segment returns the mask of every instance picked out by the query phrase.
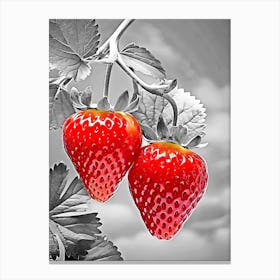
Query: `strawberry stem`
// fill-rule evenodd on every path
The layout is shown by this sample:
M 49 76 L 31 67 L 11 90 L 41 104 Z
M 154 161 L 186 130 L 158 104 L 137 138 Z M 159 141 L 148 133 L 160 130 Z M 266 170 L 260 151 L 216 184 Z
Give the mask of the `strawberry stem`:
M 116 30 L 115 33 L 117 33 L 116 37 L 117 41 L 118 41 L 125 31 L 135 20 L 136 19 L 126 19 L 122 21 L 122 22 Z
M 178 110 L 177 105 L 173 98 L 168 94 L 164 94 L 163 96 L 162 94 L 162 97 L 169 101 L 170 105 L 171 104 L 173 111 L 173 126 L 176 126 L 177 124 L 178 114 Z
M 95 61 L 109 64 L 108 65 L 106 71 L 105 84 L 103 97 L 108 96 L 109 82 L 112 68 L 112 64 L 115 62 L 131 77 L 136 84 L 141 86 L 142 88 L 151 93 L 162 97 L 169 101 L 173 109 L 174 114 L 173 123 L 174 127 L 177 124 L 178 112 L 177 106 L 175 102 L 172 97 L 168 94 L 174 87 L 176 83 L 175 79 L 171 84 L 164 84 L 150 85 L 145 82 L 140 78 L 127 66 L 123 60 L 118 48 L 118 43 L 120 38 L 124 32 L 130 25 L 135 19 L 124 19 L 114 32 L 96 52 L 96 57 L 101 55 L 102 59 L 98 59 Z M 136 88 L 134 84 L 134 91 Z
M 109 87 L 110 79 L 113 65 L 114 64 L 111 63 L 107 64 L 107 65 L 105 77 L 105 79 L 104 88 L 103 97 L 108 97 Z
M 138 85 L 134 79 L 132 79 L 133 88 L 133 92 L 132 99 L 130 100 L 135 100 L 139 94 L 139 90 Z M 131 67 L 130 69 L 134 72 L 134 71 Z
M 143 88 L 152 93 L 155 91 L 162 90 L 168 91 L 169 85 L 150 85 L 146 83 L 140 78 L 127 66 L 123 60 L 121 55 L 119 53 L 116 61 L 119 66 L 133 79 Z
M 131 77 L 136 84 L 138 84 L 147 91 L 151 93 L 162 97 L 169 101 L 172 107 L 174 115 L 173 120 L 173 125 L 175 126 L 177 125 L 178 111 L 177 105 L 173 98 L 167 93 L 174 88 L 172 88 L 172 83 L 168 85 L 150 85 L 146 83 L 135 74 L 125 63 L 122 58 L 120 54 L 119 53 L 116 61 L 119 66 Z
M 126 29 L 130 26 L 134 19 L 126 19 L 121 22 L 121 23 L 110 37 L 100 46 L 95 55 L 97 58 L 100 54 L 105 53 L 109 50 L 109 54 L 100 60 L 100 62 L 110 63 L 114 63 L 116 61 L 118 53 L 119 53 L 118 48 L 118 42 Z
M 134 94 L 138 95 L 139 93 L 138 85 L 137 84 L 135 81 L 135 80 L 132 79 L 133 83 L 133 86 Z

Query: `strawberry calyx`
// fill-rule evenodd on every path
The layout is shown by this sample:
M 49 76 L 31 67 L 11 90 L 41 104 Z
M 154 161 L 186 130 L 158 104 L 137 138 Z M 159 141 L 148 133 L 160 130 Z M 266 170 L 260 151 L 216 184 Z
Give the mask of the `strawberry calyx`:
M 193 148 L 200 148 L 205 147 L 208 143 L 201 143 L 202 139 L 205 134 L 204 132 L 196 133 L 198 134 L 189 136 L 187 125 L 179 125 L 168 127 L 165 122 L 162 116 L 160 114 L 156 129 L 156 131 L 150 127 L 146 125 L 140 123 L 141 128 L 145 139 L 148 143 L 163 142 L 178 144 L 184 148 L 190 149 Z
M 119 97 L 114 105 L 111 104 L 107 96 L 102 97 L 97 103 L 93 103 L 93 94 L 92 89 L 89 85 L 85 90 L 81 91 L 74 87 L 70 91 L 70 97 L 74 107 L 78 110 L 96 109 L 106 111 L 116 112 L 119 111 L 126 112 L 130 113 L 135 111 L 138 109 L 139 99 L 138 95 L 133 95 L 129 101 L 129 95 L 128 91 L 124 91 Z

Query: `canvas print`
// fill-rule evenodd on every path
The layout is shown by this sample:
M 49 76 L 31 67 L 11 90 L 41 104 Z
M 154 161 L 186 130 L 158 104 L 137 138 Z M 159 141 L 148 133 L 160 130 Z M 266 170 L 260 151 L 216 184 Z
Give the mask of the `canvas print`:
M 230 20 L 224 19 L 63 19 L 49 19 L 49 230 L 49 259 L 52 264 L 71 261 L 92 263 L 99 262 L 169 262 L 230 262 Z

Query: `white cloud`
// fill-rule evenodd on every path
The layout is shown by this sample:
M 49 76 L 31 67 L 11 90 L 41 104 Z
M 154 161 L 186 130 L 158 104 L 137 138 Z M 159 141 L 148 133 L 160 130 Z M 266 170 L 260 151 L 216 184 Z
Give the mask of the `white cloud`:
M 134 205 L 129 203 L 118 203 L 116 199 L 111 203 L 104 204 L 93 202 L 91 208 L 98 212 L 103 224 L 102 231 L 111 240 L 116 244 L 122 253 L 125 260 L 215 260 L 228 260 L 229 256 L 229 192 L 227 189 L 216 196 L 207 195 L 199 204 L 189 221 L 187 221 L 179 233 L 170 241 L 160 240 L 150 235 L 143 222 L 138 211 Z
M 169 60 L 177 60 L 176 52 L 175 51 L 173 46 L 166 41 L 162 33 L 162 31 L 151 24 L 146 24 L 141 27 L 142 31 L 147 39 L 146 44 L 147 42 L 147 48 L 151 47 L 152 48 L 156 46 L 157 46 L 156 51 L 156 52 L 159 56 Z
M 199 203 L 197 208 L 194 212 L 192 217 L 194 222 L 198 221 L 201 222 L 218 219 L 229 213 L 229 189 L 225 189 L 220 192 L 220 194 L 214 196 L 206 192 L 204 196 L 200 202 Z
M 147 232 L 141 232 L 131 238 L 121 238 L 115 241 L 116 243 L 122 251 L 125 260 L 146 261 L 151 260 L 155 260 L 159 261 L 164 260 L 191 261 L 205 261 L 209 260 L 216 261 L 225 261 L 229 260 L 229 229 L 225 228 L 220 230 L 213 236 L 209 237 L 200 235 L 192 231 L 184 229 L 176 237 L 171 240 L 159 240 L 152 236 Z
M 137 208 L 133 204 L 129 202 L 125 203 L 119 203 L 117 202 L 113 203 L 107 202 L 109 203 L 102 203 L 92 202 L 91 209 L 98 213 L 98 217 L 101 219 L 102 225 L 101 229 L 103 233 L 107 235 L 109 239 L 113 240 L 120 237 L 128 236 L 132 236 L 145 229 L 144 223 L 142 220 Z
M 205 78 L 199 78 L 192 89 L 192 94 L 194 95 L 204 103 L 208 111 L 214 114 L 217 110 L 229 113 L 230 103 L 230 90 L 229 85 L 226 85 L 222 87 L 217 86 L 213 81 L 208 78 L 203 77 Z
M 143 39 L 141 43 L 157 58 L 163 63 L 163 66 L 166 66 L 167 74 L 172 72 L 168 71 L 173 68 L 175 69 L 177 73 L 182 73 L 186 79 L 193 79 L 196 74 L 195 71 L 190 62 L 186 57 L 182 57 L 181 53 L 174 47 L 174 43 L 168 41 L 161 29 L 158 28 L 152 24 L 147 23 L 142 25 L 140 31 L 143 35 Z

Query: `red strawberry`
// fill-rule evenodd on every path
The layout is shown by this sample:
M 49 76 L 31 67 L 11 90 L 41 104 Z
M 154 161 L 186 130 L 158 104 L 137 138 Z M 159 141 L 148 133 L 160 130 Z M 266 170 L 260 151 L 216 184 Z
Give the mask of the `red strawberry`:
M 157 142 L 141 148 L 138 158 L 129 172 L 128 178 L 130 186 L 131 193 L 145 223 L 150 233 L 160 239 L 171 239 L 179 230 L 191 214 L 205 191 L 208 179 L 206 163 L 199 155 L 177 144 L 166 142 Z
M 101 202 L 107 201 L 115 192 L 118 184 L 122 179 L 138 155 L 141 147 L 142 139 L 141 130 L 135 118 L 128 113 L 103 111 L 95 109 L 89 109 L 77 113 L 71 116 L 65 121 L 63 129 L 63 137 L 65 149 L 72 161 L 91 197 Z

